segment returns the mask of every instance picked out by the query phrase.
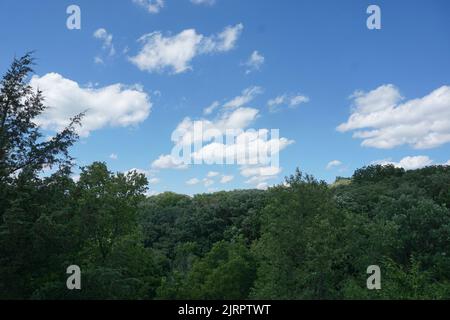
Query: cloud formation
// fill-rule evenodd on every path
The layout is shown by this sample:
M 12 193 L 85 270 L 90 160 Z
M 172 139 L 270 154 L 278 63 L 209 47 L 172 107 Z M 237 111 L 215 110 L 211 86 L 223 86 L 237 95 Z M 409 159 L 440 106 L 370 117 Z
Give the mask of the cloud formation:
M 164 8 L 165 4 L 165 0 L 133 0 L 134 3 L 146 9 L 149 13 L 154 14 L 156 14 L 160 12 L 160 10 Z
M 234 109 L 245 106 L 246 105 L 254 99 L 255 97 L 263 92 L 262 88 L 257 86 L 252 86 L 242 91 L 241 95 L 237 96 L 223 105 L 224 108 L 229 109 Z
M 234 176 L 230 175 L 223 175 L 220 181 L 221 184 L 226 184 L 234 180 Z
M 387 84 L 369 92 L 357 91 L 351 97 L 354 106 L 351 115 L 348 120 L 336 129 L 341 132 L 354 131 L 353 138 L 362 139 L 362 146 L 383 149 L 390 149 L 404 145 L 408 145 L 416 149 L 428 149 L 437 147 L 450 142 L 450 86 L 443 86 L 433 91 L 424 97 L 405 101 L 400 92 L 393 84 Z
M 152 168 L 155 169 L 170 169 L 183 170 L 188 168 L 188 166 L 177 159 L 176 159 L 170 155 L 161 155 L 159 158 L 152 163 Z
M 107 51 L 108 51 L 109 56 L 112 56 L 116 54 L 115 48 L 112 41 L 113 41 L 113 35 L 107 32 L 107 30 L 103 28 L 101 28 L 96 30 L 93 34 L 94 38 L 101 40 L 103 44 L 103 49 Z M 96 59 L 102 59 L 98 57 L 97 57 Z
M 269 188 L 269 181 L 278 178 L 278 175 L 282 172 L 282 168 L 278 167 L 268 166 L 243 166 L 240 171 L 241 175 L 247 179 L 244 183 L 252 185 L 261 190 L 265 190 Z
M 180 151 L 188 150 L 192 152 L 184 159 L 184 163 L 211 164 L 230 163 L 239 165 L 255 166 L 268 165 L 273 162 L 274 158 L 278 158 L 280 152 L 295 141 L 279 136 L 277 131 L 275 135 L 270 129 L 249 130 L 250 125 L 259 117 L 259 109 L 242 106 L 252 100 L 254 96 L 263 90 L 258 87 L 251 87 L 243 91 L 241 95 L 222 105 L 217 115 L 211 119 L 202 118 L 197 120 L 187 117 L 180 122 L 172 134 L 172 142 L 174 143 L 173 154 L 163 155 L 157 161 L 161 164 L 163 159 L 170 164 L 158 167 L 170 169 L 178 168 L 183 161 L 173 164 L 175 156 Z M 220 108 L 219 103 L 213 103 L 213 109 Z M 199 146 L 193 151 L 192 146 Z M 229 140 L 230 130 L 233 134 Z
M 151 72 L 151 73 L 168 71 L 170 73 L 177 74 L 185 72 L 192 69 L 191 62 L 196 56 L 207 54 L 227 52 L 233 49 L 243 29 L 243 24 L 236 24 L 238 25 L 226 27 L 221 33 L 211 36 L 207 36 L 197 33 L 195 29 L 187 29 L 173 36 L 169 35 L 165 36 L 159 31 L 147 34 L 141 37 L 138 41 L 143 45 L 138 54 L 128 59 L 141 70 Z
M 310 98 L 304 95 L 299 94 L 295 95 L 284 94 L 279 96 L 275 98 L 268 101 L 267 104 L 269 108 L 269 111 L 273 113 L 280 111 L 282 105 L 286 105 L 290 108 L 294 108 L 302 104 L 310 102 Z
M 42 90 L 45 98 L 45 103 L 48 107 L 42 115 L 37 119 L 36 123 L 44 129 L 55 131 L 59 131 L 68 125 L 70 118 L 82 112 L 86 111 L 86 115 L 82 120 L 82 126 L 78 131 L 81 136 L 86 137 L 93 131 L 108 127 L 125 127 L 134 126 L 142 122 L 147 119 L 151 111 L 152 105 L 149 95 L 143 91 L 142 86 L 138 85 L 128 86 L 120 83 L 100 88 L 87 87 L 83 87 L 73 80 L 67 79 L 57 73 L 49 73 L 41 77 L 37 76 L 32 77 L 30 84 L 33 88 Z
M 334 161 L 331 161 L 327 164 L 326 169 L 329 170 L 333 169 L 334 168 L 342 166 L 343 163 L 341 161 L 337 160 L 332 160 Z
M 414 170 L 423 168 L 431 165 L 435 162 L 427 156 L 407 156 L 409 157 L 405 157 L 398 162 L 394 162 L 390 160 L 383 160 L 375 161 L 374 164 L 385 165 L 393 165 L 398 168 L 402 168 L 406 170 Z
M 247 67 L 246 74 L 252 73 L 251 72 L 260 70 L 265 61 L 265 57 L 261 55 L 258 51 L 254 51 L 249 58 L 243 65 Z
M 186 182 L 187 185 L 191 185 L 191 186 L 199 184 L 201 181 L 197 178 L 193 178 L 187 181 Z

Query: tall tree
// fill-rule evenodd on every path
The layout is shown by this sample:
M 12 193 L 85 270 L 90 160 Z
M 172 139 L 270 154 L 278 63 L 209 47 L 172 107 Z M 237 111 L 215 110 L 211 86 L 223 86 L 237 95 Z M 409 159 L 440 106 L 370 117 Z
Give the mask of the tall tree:
M 17 298 L 28 297 L 32 292 L 40 272 L 48 267 L 50 260 L 61 252 L 57 246 L 64 247 L 61 242 L 54 241 L 60 234 L 58 228 L 53 228 L 51 232 L 38 232 L 55 224 L 58 214 L 65 211 L 66 204 L 64 200 L 69 184 L 56 182 L 62 180 L 55 177 L 51 179 L 39 179 L 38 174 L 43 168 L 55 166 L 59 168 L 58 174 L 67 181 L 72 160 L 68 152 L 69 148 L 77 139 L 76 127 L 80 124 L 82 114 L 75 116 L 66 128 L 50 139 L 45 140 L 36 120 L 45 111 L 44 96 L 41 91 L 33 89 L 29 84 L 29 76 L 32 72 L 33 60 L 32 54 L 28 53 L 22 57 L 14 60 L 9 69 L 0 81 L 0 297 Z M 41 245 L 40 234 L 46 235 L 52 246 Z M 51 189 L 57 183 L 59 187 Z M 49 201 L 50 197 L 58 201 Z M 50 273 L 45 276 L 50 277 Z
M 77 139 L 76 126 L 81 124 L 82 113 L 71 119 L 68 126 L 49 140 L 44 139 L 36 121 L 37 117 L 45 111 L 44 98 L 43 94 L 40 90 L 34 91 L 28 82 L 28 77 L 32 72 L 33 58 L 30 52 L 22 57 L 15 59 L 0 82 L 0 182 L 3 182 L 15 174 L 22 171 L 32 172 L 40 170 L 45 167 L 59 164 L 65 165 L 69 163 L 71 159 L 68 153 L 68 149 Z

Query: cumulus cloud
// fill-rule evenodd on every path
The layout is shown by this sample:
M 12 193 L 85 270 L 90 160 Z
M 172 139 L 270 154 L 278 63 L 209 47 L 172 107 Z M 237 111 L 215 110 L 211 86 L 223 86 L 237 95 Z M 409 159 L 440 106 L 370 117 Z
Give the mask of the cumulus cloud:
M 269 184 L 266 182 L 262 182 L 264 183 L 260 183 L 255 187 L 259 190 L 267 190 L 269 188 Z
M 337 160 L 332 160 L 334 161 L 331 161 L 327 164 L 326 169 L 329 170 L 333 169 L 334 168 L 342 166 L 343 163 L 341 161 Z
M 207 177 L 211 178 L 219 176 L 220 173 L 218 172 L 210 171 L 209 173 L 208 171 Z
M 187 181 L 186 182 L 187 185 L 196 185 L 200 183 L 200 180 L 197 178 L 193 178 Z
M 232 50 L 235 46 L 244 28 L 242 22 L 234 26 L 227 26 L 220 34 L 209 37 L 204 37 L 204 41 L 201 48 L 200 48 L 204 53 L 225 52 Z
M 261 55 L 258 51 L 254 51 L 249 58 L 243 65 L 247 67 L 246 73 L 248 74 L 254 71 L 258 71 L 264 63 L 265 61 L 265 57 Z
M 138 41 L 143 45 L 138 54 L 128 59 L 142 71 L 155 72 L 161 72 L 168 71 L 175 74 L 179 74 L 192 69 L 191 62 L 196 56 L 207 54 L 225 52 L 233 49 L 243 29 L 243 24 L 236 24 L 238 25 L 226 27 L 221 33 L 211 36 L 205 36 L 199 33 L 194 29 L 187 29 L 173 36 L 169 35 L 165 36 L 160 31 L 147 34 L 141 37 Z
M 261 90 L 254 87 L 243 91 L 244 98 L 236 98 L 222 107 L 221 112 L 212 119 L 201 119 L 195 120 L 188 117 L 180 122 L 172 134 L 172 141 L 174 145 L 171 155 L 164 155 L 164 159 L 184 158 L 178 164 L 182 163 L 209 164 L 222 164 L 226 163 L 240 165 L 267 165 L 276 163 L 280 152 L 295 141 L 279 136 L 278 131 L 273 131 L 266 129 L 250 130 L 249 126 L 259 117 L 259 112 L 256 108 L 240 107 L 249 96 L 253 96 L 255 92 Z M 177 166 L 164 166 L 170 168 Z M 195 146 L 194 151 L 191 146 Z
M 300 105 L 301 104 L 310 102 L 310 98 L 304 95 L 299 94 L 295 95 L 283 94 L 272 99 L 267 102 L 268 108 L 269 106 L 269 111 L 274 113 L 280 111 L 280 106 L 285 105 L 286 105 L 290 108 L 294 108 Z
M 113 160 L 117 160 L 118 159 L 118 155 L 114 153 L 113 153 L 108 157 Z
M 152 105 L 149 95 L 145 93 L 140 85 L 127 86 L 119 83 L 104 87 L 98 88 L 80 86 L 77 82 L 65 78 L 59 74 L 55 73 L 49 73 L 41 77 L 37 76 L 32 77 L 30 84 L 33 88 L 42 90 L 45 98 L 45 103 L 48 107 L 42 115 L 37 119 L 36 123 L 43 128 L 48 130 L 59 131 L 68 125 L 70 118 L 82 112 L 86 111 L 86 115 L 82 120 L 82 126 L 78 131 L 81 136 L 85 137 L 89 135 L 92 131 L 101 129 L 105 127 L 123 127 L 134 126 L 144 121 L 149 116 Z
M 245 177 L 256 177 L 254 176 L 261 177 L 270 177 L 277 176 L 280 172 L 281 174 L 281 168 L 277 167 L 273 167 L 267 166 L 269 167 L 264 167 L 258 166 L 260 167 L 242 167 L 241 170 L 241 175 Z
M 426 167 L 432 165 L 434 161 L 427 156 L 409 156 L 402 159 L 398 162 L 394 162 L 390 160 L 379 160 L 374 162 L 374 164 L 387 165 L 393 165 L 398 168 L 402 168 L 406 170 L 414 170 Z
M 188 166 L 177 159 L 176 159 L 170 155 L 161 155 L 159 158 L 152 163 L 152 168 L 157 169 L 174 169 L 181 170 L 186 169 L 189 167 Z
M 351 97 L 354 105 L 350 118 L 336 129 L 341 132 L 354 131 L 353 138 L 362 139 L 362 146 L 384 149 L 389 149 L 404 145 L 409 145 L 416 149 L 425 149 L 434 148 L 450 142 L 450 86 L 443 86 L 433 91 L 424 97 L 406 101 L 394 85 L 390 84 L 381 86 L 370 92 L 357 91 Z
M 221 184 L 226 184 L 234 180 L 234 176 L 230 175 L 223 175 L 220 181 Z
M 207 120 L 195 121 L 189 118 L 184 119 L 178 126 L 173 135 L 177 139 L 174 139 L 174 143 L 182 149 L 182 146 L 186 145 L 190 146 L 196 143 L 201 143 L 201 148 L 192 153 L 192 157 L 191 161 L 197 163 L 205 162 L 209 164 L 220 163 L 226 159 L 232 159 L 238 163 L 253 163 L 257 164 L 262 159 L 261 155 L 273 155 L 294 142 L 286 138 L 274 137 L 270 137 L 269 129 L 251 130 L 245 130 L 257 117 L 259 113 L 257 109 L 247 108 L 240 108 L 235 110 L 227 112 L 215 120 Z M 230 129 L 235 135 L 231 141 L 225 141 Z
M 165 5 L 165 1 L 163 0 L 133 0 L 134 3 L 144 8 L 150 13 L 155 14 L 159 13 L 161 9 L 163 9 Z
M 161 72 L 167 69 L 174 73 L 181 73 L 191 69 L 190 62 L 198 53 L 198 47 L 202 40 L 202 36 L 197 34 L 195 30 L 189 29 L 182 32 L 172 37 L 164 37 L 160 32 L 156 32 L 145 35 L 138 40 L 144 45 L 141 50 L 135 57 L 130 57 L 130 61 L 143 71 L 154 72 Z
M 282 168 L 278 167 L 270 166 L 243 166 L 240 171 L 241 175 L 247 179 L 244 183 L 252 185 L 261 190 L 266 190 L 269 186 L 269 181 L 278 178 L 278 175 L 282 172 Z
M 180 144 L 190 144 L 199 140 L 207 141 L 212 139 L 217 132 L 225 134 L 227 130 L 242 130 L 248 127 L 259 115 L 259 110 L 252 108 L 239 108 L 235 110 L 225 112 L 213 120 L 204 119 L 194 120 L 189 117 L 187 117 L 181 121 L 175 130 L 173 136 L 173 142 Z M 201 130 L 200 135 L 194 134 L 195 126 L 200 124 L 202 126 L 197 130 Z

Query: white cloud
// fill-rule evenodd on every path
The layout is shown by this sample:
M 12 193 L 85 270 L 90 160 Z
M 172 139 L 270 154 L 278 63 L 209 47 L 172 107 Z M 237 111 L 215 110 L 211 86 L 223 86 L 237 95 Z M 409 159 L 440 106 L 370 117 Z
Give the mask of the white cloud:
M 370 92 L 356 91 L 352 96 L 354 107 L 351 115 L 347 122 L 340 125 L 337 130 L 341 132 L 355 131 L 352 137 L 362 139 L 362 146 L 384 149 L 389 149 L 404 145 L 409 145 L 416 149 L 423 149 L 434 148 L 450 142 L 450 86 L 442 86 L 424 97 L 406 101 L 402 97 L 398 89 L 392 85 L 383 85 Z
M 223 175 L 220 181 L 220 183 L 225 184 L 226 184 L 234 180 L 234 176 L 230 175 Z
M 209 134 L 212 130 L 218 130 L 220 133 L 225 134 L 227 129 L 234 129 L 238 130 L 247 128 L 258 116 L 259 112 L 257 109 L 249 108 L 240 108 L 235 110 L 225 112 L 215 119 L 214 120 L 200 119 L 203 129 L 202 134 L 198 136 L 194 135 L 195 125 L 197 121 L 195 121 L 188 117 L 178 124 L 177 128 L 174 130 L 173 137 L 178 137 L 172 141 L 177 144 L 190 144 L 193 142 L 197 142 L 198 139 L 205 141 L 210 140 L 214 137 Z
M 113 39 L 113 35 L 107 32 L 107 30 L 103 28 L 101 28 L 97 30 L 93 33 L 94 38 L 101 40 L 103 43 L 103 49 L 108 51 L 110 56 L 112 56 L 116 54 L 115 48 L 112 41 Z
M 247 68 L 246 73 L 248 74 L 254 71 L 256 71 L 260 70 L 261 66 L 264 64 L 265 60 L 264 56 L 261 55 L 258 51 L 254 51 L 249 58 L 244 64 Z
M 205 114 L 203 115 L 209 115 L 213 113 L 215 109 L 216 110 L 220 105 L 221 104 L 217 101 L 216 101 L 211 104 L 211 105 L 204 109 L 203 113 Z
M 289 100 L 289 105 L 290 107 L 294 107 L 300 105 L 300 104 L 309 102 L 311 100 L 307 97 L 302 95 L 299 95 L 291 97 L 290 102 Z
M 257 86 L 253 86 L 243 90 L 240 95 L 237 96 L 223 104 L 222 108 L 227 109 L 235 109 L 246 106 L 249 103 L 255 99 L 255 97 L 263 93 L 263 89 Z M 206 116 L 211 114 L 217 109 L 222 106 L 219 101 L 214 101 L 212 104 L 203 110 L 203 114 Z
M 133 0 L 133 2 L 144 8 L 150 13 L 154 14 L 159 13 L 162 8 L 164 8 L 165 2 L 164 0 Z
M 196 5 L 208 5 L 210 6 L 215 4 L 216 0 L 190 0 L 191 2 L 192 3 Z
M 78 131 L 81 136 L 85 137 L 89 135 L 91 131 L 97 130 L 106 127 L 125 127 L 137 125 L 145 120 L 149 116 L 152 105 L 150 98 L 139 85 L 127 86 L 119 83 L 100 88 L 82 87 L 76 82 L 66 78 L 56 73 L 49 73 L 41 77 L 37 76 L 32 77 L 30 84 L 33 88 L 42 90 L 45 98 L 45 104 L 49 107 L 35 122 L 43 128 L 48 130 L 59 131 L 68 125 L 70 118 L 82 112 L 86 111 L 86 115 L 82 120 L 82 126 Z
M 138 41 L 144 45 L 136 56 L 134 56 L 128 59 L 142 71 L 155 72 L 159 72 L 168 71 L 175 74 L 182 73 L 191 69 L 191 61 L 198 55 L 229 51 L 234 48 L 243 28 L 243 24 L 237 24 L 239 25 L 226 27 L 223 32 L 213 36 L 208 37 L 197 33 L 195 29 L 187 29 L 174 36 L 165 36 L 160 32 L 155 32 L 144 35 Z
M 104 64 L 104 61 L 101 57 L 97 56 L 94 58 L 94 62 L 97 64 Z
M 326 169 L 329 170 L 333 169 L 334 168 L 342 166 L 343 163 L 341 161 L 337 160 L 332 160 L 334 161 L 331 161 L 327 164 Z
M 249 177 L 255 176 L 262 177 L 270 177 L 277 176 L 280 172 L 281 174 L 281 168 L 277 167 L 272 167 L 268 166 L 270 167 L 242 167 L 241 170 L 241 175 L 248 178 Z
M 261 129 L 257 131 L 243 131 L 256 117 L 258 113 L 256 109 L 237 109 L 226 117 L 215 122 L 205 121 L 203 127 L 203 144 L 201 148 L 192 154 L 193 161 L 203 161 L 207 163 L 221 163 L 220 161 L 231 158 L 238 164 L 250 163 L 259 164 L 265 159 L 260 155 L 276 155 L 288 146 L 294 142 L 286 138 L 270 137 L 268 129 Z M 194 123 L 190 119 L 183 121 L 184 131 L 180 132 L 180 139 L 176 144 L 189 145 L 193 142 L 194 130 Z M 216 141 L 214 136 L 209 136 L 208 129 L 215 128 L 216 132 L 225 135 L 227 129 L 232 129 L 243 130 L 231 141 Z M 269 157 L 265 160 L 270 161 Z
M 174 150 L 191 150 L 191 154 L 184 155 L 188 157 L 183 159 L 185 163 L 192 163 L 221 164 L 228 161 L 238 165 L 250 164 L 255 165 L 267 165 L 278 156 L 281 151 L 294 142 L 286 138 L 277 136 L 267 129 L 249 130 L 249 126 L 259 117 L 259 110 L 252 108 L 241 107 L 234 109 L 229 106 L 223 109 L 213 120 L 205 119 L 194 120 L 188 117 L 180 122 L 172 134 L 172 141 L 174 144 Z M 233 107 L 241 105 L 240 99 L 234 99 Z M 174 155 L 161 156 L 168 159 L 173 159 L 178 151 L 174 151 Z M 246 90 L 244 95 L 252 95 L 250 92 L 255 90 Z M 192 153 L 192 145 L 200 146 Z M 230 135 L 230 131 L 234 131 L 231 140 Z
M 187 185 L 196 185 L 200 183 L 200 180 L 196 178 L 193 178 L 187 181 L 186 182 Z
M 282 104 L 285 103 L 286 97 L 286 95 L 280 95 L 282 96 L 277 96 L 277 97 L 268 101 L 268 106 L 271 107 L 277 106 Z
M 159 182 L 160 184 L 160 179 L 158 178 L 151 178 L 148 180 L 149 184 L 154 185 L 158 184 Z
M 225 52 L 234 49 L 235 45 L 243 30 L 243 24 L 240 23 L 234 26 L 227 26 L 222 32 L 217 35 L 210 37 L 205 38 L 203 45 L 204 46 L 201 50 L 207 53 L 214 52 Z
M 207 177 L 211 178 L 219 176 L 219 172 L 210 171 L 209 173 L 208 171 Z
M 135 56 L 130 58 L 130 61 L 143 71 L 154 72 L 161 72 L 168 68 L 174 73 L 181 73 L 191 69 L 190 64 L 191 60 L 198 54 L 198 47 L 202 40 L 202 36 L 197 34 L 195 30 L 191 29 L 182 31 L 182 32 L 172 37 L 165 37 L 159 32 L 150 33 L 140 38 L 139 41 L 143 43 L 143 47 L 139 53 Z
M 147 191 L 145 195 L 148 197 L 150 197 L 157 196 L 161 194 L 161 192 L 153 190 L 148 190 L 150 191 Z
M 286 105 L 291 108 L 295 108 L 301 104 L 310 102 L 310 98 L 304 95 L 299 94 L 297 95 L 292 95 L 284 94 L 279 96 L 278 96 L 268 101 L 269 110 L 272 112 L 276 112 L 280 111 L 280 106 L 282 105 Z
M 406 170 L 413 170 L 423 168 L 432 165 L 434 161 L 427 156 L 409 156 L 402 159 L 398 162 L 394 162 L 389 160 L 383 160 L 375 161 L 374 164 L 387 165 L 394 165 L 395 167 L 402 168 Z
M 281 172 L 282 172 L 282 168 L 278 167 L 268 166 L 264 167 L 264 166 L 245 166 L 241 168 L 241 175 L 248 179 L 244 182 L 247 184 L 254 185 L 258 189 L 262 190 L 266 190 L 269 186 L 268 181 L 276 179 Z
M 215 181 L 211 179 L 206 178 L 204 179 L 203 180 L 204 186 L 207 188 L 215 184 Z
M 450 160 L 448 161 L 443 165 L 450 166 Z
M 176 169 L 178 170 L 187 169 L 188 166 L 186 164 L 182 163 L 176 159 L 175 159 L 170 155 L 161 155 L 159 158 L 152 163 L 152 168 L 157 169 Z
M 117 160 L 118 159 L 118 155 L 114 153 L 113 153 L 108 157 L 113 160 Z
M 265 182 L 261 182 L 263 183 L 260 183 L 255 187 L 259 190 L 267 190 L 269 188 L 269 184 Z
M 237 108 L 244 106 L 253 100 L 255 97 L 263 92 L 262 88 L 257 86 L 253 86 L 246 89 L 242 91 L 241 95 L 238 96 L 224 104 L 224 108 L 236 109 Z

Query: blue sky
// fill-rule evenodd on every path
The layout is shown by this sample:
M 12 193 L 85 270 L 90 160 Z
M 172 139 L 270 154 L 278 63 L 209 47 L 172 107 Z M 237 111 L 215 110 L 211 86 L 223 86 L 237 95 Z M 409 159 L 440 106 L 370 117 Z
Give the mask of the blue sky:
M 49 136 L 64 123 L 63 116 L 72 116 L 85 106 L 92 111 L 80 141 L 72 150 L 79 166 L 105 160 L 112 171 L 126 171 L 135 167 L 147 173 L 152 182 L 151 192 L 172 191 L 189 194 L 240 188 L 266 187 L 280 182 L 297 168 L 331 182 L 338 176 L 350 176 L 355 169 L 373 163 L 391 163 L 409 169 L 431 164 L 443 164 L 450 160 L 450 1 L 443 1 L 281 0 L 216 0 L 208 4 L 196 4 L 189 0 L 140 1 L 126 0 L 107 1 L 103 0 L 40 1 L 2 0 L 0 4 L 0 71 L 4 73 L 13 57 L 35 49 L 37 62 L 33 84 L 48 91 L 48 101 L 53 110 L 40 121 Z M 243 129 L 279 129 L 281 137 L 289 141 L 280 153 L 280 170 L 263 175 L 264 166 L 214 165 L 194 165 L 179 169 L 157 160 L 170 154 L 174 145 L 170 136 L 183 120 L 203 120 L 215 124 L 234 116 L 245 122 Z M 381 10 L 381 30 L 368 30 L 366 8 L 375 3 Z M 68 30 L 66 8 L 73 4 L 81 8 L 81 30 Z M 216 102 L 216 109 L 209 115 L 203 110 Z M 246 103 L 228 103 L 246 95 Z

